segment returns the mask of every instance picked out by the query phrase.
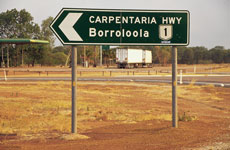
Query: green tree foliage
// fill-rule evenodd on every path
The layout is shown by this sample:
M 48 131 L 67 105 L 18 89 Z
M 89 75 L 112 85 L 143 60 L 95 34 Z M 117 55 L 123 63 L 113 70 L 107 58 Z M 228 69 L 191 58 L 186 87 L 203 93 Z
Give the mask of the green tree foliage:
M 182 59 L 183 60 L 181 60 L 183 64 L 193 64 L 194 58 L 194 54 L 192 48 L 186 48 L 183 54 Z
M 46 52 L 46 47 L 42 45 L 38 44 L 40 45 L 31 45 L 28 47 L 26 53 L 27 51 L 27 55 L 26 62 L 28 65 L 31 64 L 33 65 L 31 66 L 35 66 L 35 64 L 42 64 L 43 56 L 45 56 Z
M 53 48 L 54 46 L 55 38 L 53 33 L 50 29 L 49 27 L 53 20 L 53 17 L 48 17 L 48 18 L 42 21 L 41 28 L 42 39 L 47 40 L 48 40 L 50 44 L 50 48 Z
M 210 52 L 210 56 L 214 63 L 224 63 L 224 57 L 225 51 L 223 46 L 217 46 L 213 48 L 208 52 Z
M 2 12 L 0 15 L 0 38 L 19 38 L 40 39 L 41 37 L 40 29 L 39 25 L 33 22 L 33 18 L 30 13 L 23 9 L 19 11 L 17 9 L 13 9 L 11 10 L 7 10 L 6 12 Z M 25 58 L 27 64 L 28 63 L 34 64 L 36 59 L 38 62 L 43 55 L 43 53 L 39 54 L 40 53 L 36 53 L 36 51 L 40 51 L 45 48 L 40 45 L 41 46 L 34 46 L 30 45 L 31 46 L 14 46 L 13 45 L 14 49 L 10 51 L 10 60 L 11 64 L 15 66 L 20 65 L 19 61 L 20 62 L 23 62 L 24 57 L 32 57 L 30 58 Z M 35 52 L 31 56 L 31 50 Z M 24 54 L 24 49 L 26 49 L 26 50 Z M 31 62 L 28 61 L 31 60 Z
M 71 50 L 71 46 L 56 46 L 58 47 L 54 47 L 52 50 L 52 53 L 62 52 L 66 55 L 68 55 L 70 50 Z
M 78 46 L 78 56 L 79 60 L 78 58 L 79 61 L 77 62 L 83 64 L 84 62 L 85 61 L 86 61 L 91 65 L 97 65 L 99 62 L 99 58 L 100 54 L 99 56 L 100 47 L 98 46 Z M 85 60 L 84 59 L 85 57 Z
M 179 46 L 177 47 L 178 53 L 178 57 L 177 59 L 179 64 L 200 64 L 219 63 L 230 63 L 230 49 L 226 49 L 222 46 L 217 46 L 209 50 L 207 48 L 200 46 L 202 47 L 191 47 Z M 153 63 L 164 65 L 168 64 L 166 63 L 171 63 L 171 47 L 163 46 L 162 47 L 158 46 L 123 46 L 120 48 L 138 48 L 143 49 L 152 50 L 153 59 Z
M 30 13 L 23 9 L 20 11 L 15 10 L 17 9 L 13 9 L 11 10 L 7 10 L 6 12 L 2 12 L 0 15 L 0 38 L 37 38 L 36 30 L 38 30 L 39 25 L 33 22 L 33 18 Z
M 111 60 L 113 62 L 115 62 L 116 54 L 116 50 L 115 49 L 111 49 L 109 50 L 103 50 L 102 53 L 104 60 L 104 62 L 103 63 L 107 65 L 107 66 L 111 64 Z
M 56 46 L 58 47 L 54 47 L 51 51 L 46 50 L 45 52 L 44 50 L 43 56 L 40 62 L 41 65 L 52 66 L 57 65 L 61 66 L 65 66 L 66 61 L 68 60 L 67 58 L 71 56 L 68 56 L 70 51 L 71 50 L 69 46 Z M 70 61 L 66 62 L 69 63 L 69 62 Z M 47 47 L 49 47 L 48 45 Z
M 178 63 L 187 64 L 199 64 L 216 63 L 229 63 L 230 61 L 230 50 L 226 50 L 223 46 L 217 46 L 209 50 L 207 48 L 203 47 L 178 47 Z
M 66 61 L 67 55 L 62 52 L 56 52 L 58 53 L 53 53 L 51 59 L 53 60 L 52 65 L 59 65 L 64 66 Z
M 198 64 L 211 63 L 212 61 L 210 59 L 209 52 L 207 48 L 203 47 L 187 47 L 182 46 L 178 47 L 178 63 L 181 64 Z
M 57 50 L 53 52 L 52 51 L 54 44 L 55 39 L 53 34 L 51 30 L 50 31 L 49 26 L 53 19 L 52 17 L 48 17 L 48 18 L 42 21 L 41 27 L 37 24 L 33 22 L 33 18 L 30 13 L 23 9 L 19 11 L 17 9 L 14 9 L 10 10 L 5 11 L 7 12 L 2 12 L 0 15 L 0 38 L 20 38 L 35 39 L 48 40 L 50 43 L 50 45 L 36 45 L 14 46 L 10 46 L 10 64 L 14 66 L 20 65 L 23 61 L 22 58 L 26 64 L 34 66 L 37 63 L 43 65 L 59 65 L 63 64 L 63 60 L 66 56 L 65 52 L 63 53 L 57 53 L 58 51 Z M 53 59 L 55 60 L 50 60 Z
M 186 47 L 182 46 L 181 46 L 177 48 L 177 59 L 178 63 L 182 63 L 183 62 L 183 58 L 184 52 L 186 49 Z
M 224 57 L 223 60 L 224 58 L 224 63 L 230 63 L 230 49 L 228 50 L 224 50 Z
M 193 50 L 194 58 L 192 59 L 194 59 L 193 63 L 197 64 L 201 63 L 205 63 L 205 61 L 208 61 L 210 57 L 209 58 L 208 49 L 204 47 L 193 47 L 192 50 Z

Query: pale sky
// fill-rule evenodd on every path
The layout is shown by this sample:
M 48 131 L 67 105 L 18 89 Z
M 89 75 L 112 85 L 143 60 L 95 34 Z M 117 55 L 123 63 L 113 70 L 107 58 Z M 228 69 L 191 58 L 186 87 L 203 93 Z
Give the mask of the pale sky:
M 89 8 L 118 9 L 127 9 L 168 10 L 186 10 L 190 11 L 190 42 L 189 46 L 204 46 L 210 49 L 218 45 L 230 49 L 230 0 L 0 0 L 0 12 L 4 12 L 11 9 L 16 8 L 17 10 L 26 9 L 34 17 L 34 21 L 40 25 L 42 21 L 50 16 L 55 17 L 58 13 L 63 7 L 70 8 Z M 56 45 L 62 45 L 57 39 Z

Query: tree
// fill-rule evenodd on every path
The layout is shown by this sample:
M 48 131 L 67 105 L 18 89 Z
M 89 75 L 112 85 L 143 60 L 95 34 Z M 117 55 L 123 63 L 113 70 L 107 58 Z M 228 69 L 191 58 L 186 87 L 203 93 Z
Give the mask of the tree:
M 109 60 L 115 60 L 116 58 L 116 50 L 114 49 L 111 49 L 107 50 L 103 50 L 102 53 L 104 60 L 104 65 L 105 63 L 108 67 L 110 65 L 111 61 Z
M 52 50 L 52 53 L 62 52 L 66 54 L 67 56 L 69 52 L 69 50 L 72 48 L 69 46 L 56 46 L 58 47 L 54 47 Z M 78 48 L 79 50 L 79 47 Z
M 230 48 L 229 50 L 225 50 L 224 53 L 224 63 L 230 63 Z
M 84 47 L 86 48 L 86 60 L 89 62 L 87 63 L 94 64 L 94 46 L 88 46 Z
M 182 64 L 183 62 L 183 58 L 184 52 L 187 48 L 188 47 L 181 46 L 177 48 L 177 58 L 178 64 Z
M 222 46 L 217 46 L 213 48 L 209 51 L 212 61 L 215 63 L 224 63 L 224 47 Z
M 21 11 L 17 11 L 17 9 L 13 9 L 11 10 L 7 10 L 7 11 L 0 14 L 0 38 L 32 38 L 34 33 L 34 31 L 33 29 L 38 27 L 38 25 L 33 22 L 33 18 L 30 13 L 23 9 Z
M 152 47 L 148 47 L 150 48 L 146 50 L 151 50 L 152 52 L 152 62 L 158 64 L 159 64 L 159 60 L 157 56 L 157 48 L 159 47 L 155 46 L 150 46 Z
M 191 47 L 191 48 L 193 51 L 194 58 L 193 59 L 193 63 L 198 64 L 205 60 L 207 58 L 208 60 L 207 53 L 208 55 L 208 51 L 207 48 L 203 47 Z
M 167 46 L 159 47 L 160 46 L 156 47 L 157 51 L 156 49 L 156 54 L 158 59 L 161 64 L 165 66 L 169 62 L 171 55 L 171 48 Z
M 12 38 L 18 36 L 16 35 L 17 31 L 17 23 L 16 19 L 18 15 L 18 11 L 16 9 L 9 10 L 6 11 L 8 12 L 2 12 L 0 15 L 0 37 L 3 38 Z
M 58 53 L 54 53 L 52 57 L 53 63 L 53 65 L 60 65 L 64 66 L 66 61 L 67 55 L 66 55 L 62 52 L 56 52 Z
M 31 64 L 33 65 L 31 66 L 35 66 L 35 63 L 42 64 L 43 64 L 42 59 L 43 61 L 44 56 L 46 56 L 46 46 L 39 44 L 37 45 L 30 45 L 27 50 L 27 59 L 25 61 L 28 65 Z
M 17 9 L 14 9 L 10 10 L 5 11 L 7 12 L 2 12 L 0 15 L 0 38 L 29 38 L 38 39 L 41 37 L 39 25 L 33 22 L 33 18 L 30 13 L 23 9 L 19 11 Z M 14 62 L 13 64 L 16 66 L 21 63 L 18 62 L 23 62 L 23 53 L 24 55 L 23 49 L 18 49 L 21 47 L 17 46 L 16 49 L 16 50 L 11 51 L 10 57 L 11 61 L 15 61 Z M 29 47 L 28 46 L 24 46 L 25 49 Z M 22 59 L 22 61 L 18 61 L 21 59 Z M 25 56 L 28 56 L 26 53 Z
M 184 52 L 183 54 L 182 63 L 187 64 L 193 64 L 194 54 L 192 48 L 187 48 Z
M 53 33 L 49 27 L 53 20 L 53 17 L 48 17 L 48 18 L 42 21 L 41 28 L 42 39 L 47 40 L 48 40 L 50 44 L 50 48 L 53 48 L 54 46 L 55 38 Z

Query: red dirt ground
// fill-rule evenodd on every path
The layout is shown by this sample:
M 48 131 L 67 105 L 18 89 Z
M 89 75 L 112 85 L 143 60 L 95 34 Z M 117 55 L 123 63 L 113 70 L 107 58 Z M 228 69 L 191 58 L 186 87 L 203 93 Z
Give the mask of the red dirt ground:
M 77 140 L 73 141 L 68 141 L 57 139 L 48 139 L 44 141 L 40 140 L 24 141 L 10 142 L 10 145 L 5 145 L 0 146 L 1 150 L 15 150 L 19 149 L 40 150 L 66 150 L 66 149 L 70 150 L 74 149 L 83 150 L 96 150 L 105 149 L 109 150 L 128 149 L 140 150 L 145 149 L 156 149 L 160 150 L 181 149 L 201 147 L 218 142 L 228 143 L 230 140 L 229 132 L 230 134 L 229 120 L 224 121 L 215 117 L 211 118 L 209 116 L 208 122 L 201 121 L 185 122 L 180 122 L 179 128 L 177 129 L 171 127 L 171 122 L 167 121 L 150 121 L 134 124 L 116 125 L 112 125 L 100 128 L 94 129 L 82 134 L 86 135 L 90 137 L 90 139 Z

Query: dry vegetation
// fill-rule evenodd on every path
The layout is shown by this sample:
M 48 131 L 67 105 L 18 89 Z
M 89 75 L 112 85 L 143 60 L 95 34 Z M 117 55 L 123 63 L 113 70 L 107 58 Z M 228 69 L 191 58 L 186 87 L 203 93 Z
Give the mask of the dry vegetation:
M 124 124 L 135 123 L 148 120 L 171 120 L 171 86 L 166 84 L 158 84 L 126 82 L 78 82 L 78 127 L 80 132 L 100 126 L 104 126 L 109 123 L 116 124 Z M 0 134 L 16 134 L 21 136 L 30 134 L 61 133 L 69 133 L 71 125 L 71 88 L 69 82 L 1 82 L 0 87 Z M 194 86 L 191 84 L 187 86 L 179 86 L 178 89 L 179 109 L 180 119 L 182 121 L 190 121 L 198 119 L 206 115 L 205 112 L 198 112 L 193 108 L 185 104 L 191 102 L 201 103 L 206 107 L 219 107 L 214 103 L 221 104 L 222 99 L 223 100 L 230 97 L 230 89 L 210 86 Z M 229 110 L 225 113 L 229 115 Z M 227 110 L 227 105 L 226 108 L 221 108 Z

